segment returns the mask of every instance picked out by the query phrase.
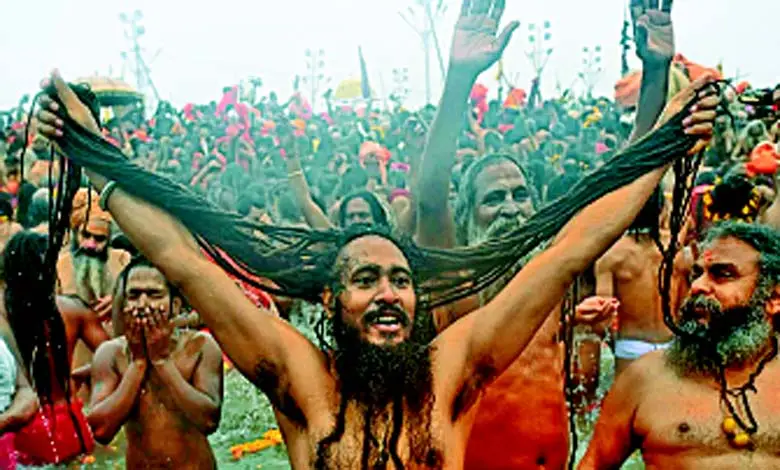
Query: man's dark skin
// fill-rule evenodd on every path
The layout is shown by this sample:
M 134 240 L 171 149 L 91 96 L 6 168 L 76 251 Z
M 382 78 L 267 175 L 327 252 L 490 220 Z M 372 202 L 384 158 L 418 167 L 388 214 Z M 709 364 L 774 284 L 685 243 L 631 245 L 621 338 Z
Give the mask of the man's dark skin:
M 394 452 L 404 465 L 419 468 L 462 469 L 466 441 L 473 421 L 476 396 L 515 360 L 567 289 L 568 285 L 619 237 L 640 210 L 668 167 L 657 169 L 586 207 L 563 228 L 553 245 L 526 265 L 490 303 L 466 316 L 439 335 L 429 344 L 433 406 L 426 417 L 401 409 L 404 423 Z M 117 188 L 107 205 L 125 234 L 187 298 L 198 311 L 236 367 L 263 390 L 287 419 L 281 426 L 293 468 L 311 468 L 321 440 L 332 433 L 337 423 L 344 384 L 334 370 L 331 359 L 286 322 L 256 308 L 221 269 L 204 259 L 190 233 L 171 215 Z M 361 341 L 388 349 L 397 346 L 411 338 L 417 300 L 408 261 L 396 244 L 379 236 L 361 236 L 340 249 L 338 273 L 343 288 L 338 292 L 323 291 L 323 304 L 342 306 L 329 312 L 360 333 Z M 475 74 L 495 60 L 507 45 L 516 22 L 495 38 L 504 2 L 465 1 L 456 44 L 469 41 L 475 31 L 486 31 L 490 37 L 470 44 L 478 50 L 473 57 Z M 328 468 L 356 468 L 360 463 L 365 424 L 354 403 L 347 404 L 342 438 L 333 444 L 326 462 Z M 56 72 L 50 78 L 70 116 L 82 125 L 99 135 L 99 128 L 68 86 Z M 426 445 L 440 454 L 435 466 L 411 458 L 409 435 L 416 430 L 408 423 L 423 420 L 430 422 L 431 438 Z M 697 147 L 705 145 L 710 136 L 717 97 L 704 97 L 686 132 L 703 136 Z M 57 139 L 63 135 L 57 114 L 60 108 L 50 97 L 42 97 L 39 115 L 43 132 Z M 392 323 L 380 326 L 369 321 L 370 316 L 392 310 Z M 93 184 L 100 190 L 108 183 L 102 175 L 87 171 Z M 386 421 L 370 426 L 373 435 L 382 435 L 391 423 Z
M 126 334 L 102 345 L 95 354 L 92 370 L 94 389 L 88 421 L 98 442 L 108 444 L 124 424 L 127 438 L 126 464 L 129 468 L 216 469 L 216 461 L 206 436 L 216 431 L 220 418 L 223 389 L 223 372 L 221 351 L 210 334 L 199 332 L 178 333 L 170 321 L 179 314 L 182 299 L 173 296 L 163 275 L 153 267 L 141 265 L 131 268 L 123 285 L 121 312 L 117 322 Z

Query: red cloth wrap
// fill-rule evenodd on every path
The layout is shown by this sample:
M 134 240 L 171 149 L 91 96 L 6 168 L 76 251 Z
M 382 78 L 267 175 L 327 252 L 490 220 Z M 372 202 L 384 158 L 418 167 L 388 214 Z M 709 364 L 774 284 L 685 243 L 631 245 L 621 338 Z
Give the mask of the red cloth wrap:
M 84 453 L 91 453 L 95 445 L 93 436 L 82 411 L 83 404 L 78 400 L 72 399 L 70 409 L 78 424 L 86 449 L 82 448 L 82 444 L 70 413 L 68 404 L 64 402 L 53 405 L 42 405 L 32 421 L 16 434 L 14 445 L 18 453 L 19 464 L 28 465 L 37 465 L 58 464 L 67 462 Z

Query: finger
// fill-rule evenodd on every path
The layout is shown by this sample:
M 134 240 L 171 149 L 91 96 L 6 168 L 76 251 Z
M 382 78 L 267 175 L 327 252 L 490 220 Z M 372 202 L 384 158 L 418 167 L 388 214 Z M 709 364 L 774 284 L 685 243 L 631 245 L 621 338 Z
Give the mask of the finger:
M 490 9 L 491 1 L 489 0 L 474 0 L 474 5 L 471 14 L 473 16 L 477 16 L 486 15 Z
M 494 20 L 498 24 L 499 24 L 504 12 L 505 6 L 505 0 L 495 0 L 492 9 L 490 13 L 490 18 Z
M 694 125 L 685 128 L 685 133 L 689 135 L 706 136 L 711 136 L 713 131 L 713 127 L 711 123 L 703 123 Z
M 61 137 L 63 134 L 62 130 L 55 127 L 49 124 L 39 123 L 36 130 L 45 136 L 50 138 L 54 138 Z
M 520 25 L 519 21 L 514 21 L 507 26 L 501 33 L 497 39 L 497 43 L 499 47 L 498 55 L 502 54 L 508 45 L 514 33 Z
M 697 141 L 693 148 L 692 148 L 688 151 L 688 155 L 695 155 L 706 149 L 709 143 L 709 139 L 704 139 Z
M 664 0 L 663 3 L 662 10 L 666 13 L 670 13 L 672 12 L 673 4 L 673 0 Z
M 51 80 L 58 95 L 63 104 L 67 105 L 70 103 L 75 103 L 80 102 L 74 91 L 71 88 L 63 79 L 60 74 L 59 71 L 55 69 L 51 75 Z
M 38 118 L 39 122 L 41 122 L 52 125 L 58 128 L 62 128 L 64 122 L 53 113 L 47 110 L 43 110 L 38 113 Z
M 646 7 L 644 0 L 631 0 L 630 6 L 630 10 L 633 24 L 637 24 L 635 23 L 644 12 Z
M 59 105 L 50 96 L 46 95 L 41 95 L 39 101 L 39 105 L 42 110 L 47 109 L 53 112 L 59 111 Z
M 472 6 L 472 0 L 464 0 L 462 4 L 461 13 L 461 17 L 466 17 L 470 15 L 470 11 Z
M 683 126 L 689 127 L 692 125 L 709 122 L 710 124 L 714 121 L 717 116 L 717 112 L 713 110 L 706 111 L 699 111 L 692 114 L 687 117 L 683 122 Z

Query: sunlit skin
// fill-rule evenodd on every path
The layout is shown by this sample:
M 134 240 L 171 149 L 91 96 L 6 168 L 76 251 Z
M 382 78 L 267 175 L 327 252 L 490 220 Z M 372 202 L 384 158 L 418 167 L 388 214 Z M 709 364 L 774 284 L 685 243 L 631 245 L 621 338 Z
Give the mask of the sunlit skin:
M 596 297 L 587 300 L 618 301 L 618 327 L 617 338 L 639 340 L 654 344 L 664 344 L 672 339 L 672 333 L 664 324 L 661 298 L 658 290 L 647 286 L 658 286 L 658 275 L 663 256 L 650 236 L 645 234 L 638 239 L 633 235 L 626 235 L 613 246 L 595 265 L 596 277 Z M 689 279 L 692 262 L 692 256 L 689 250 L 682 250 L 675 260 L 670 292 L 672 305 L 671 310 L 676 312 L 689 287 Z M 634 361 L 626 358 L 616 358 L 616 372 L 620 373 Z M 669 243 L 669 233 L 662 232 L 662 241 L 665 245 Z M 586 310 L 588 306 L 583 304 Z
M 92 372 L 94 391 L 88 419 L 97 441 L 108 444 L 124 424 L 127 438 L 126 468 L 216 469 L 216 461 L 206 437 L 218 427 L 222 397 L 222 358 L 220 350 L 210 334 L 198 332 L 176 333 L 170 321 L 180 313 L 181 299 L 171 296 L 166 280 L 159 271 L 151 267 L 139 266 L 130 271 L 124 288 L 121 318 L 117 326 L 125 335 L 106 343 L 96 352 Z
M 410 268 L 402 252 L 394 245 L 382 242 L 380 238 L 365 237 L 376 242 L 372 244 L 352 244 L 347 247 L 342 255 L 344 261 L 343 290 L 339 295 L 342 319 L 348 325 L 361 332 L 364 340 L 376 345 L 397 344 L 408 339 L 411 333 L 415 314 L 416 296 L 414 290 Z M 395 321 L 387 321 L 380 324 L 368 321 L 365 317 L 378 312 L 390 317 L 396 317 Z M 377 243 L 383 245 L 381 250 L 376 248 Z
M 755 445 L 755 450 L 737 449 L 731 445 L 721 427 L 726 414 L 720 401 L 719 386 L 713 377 L 680 375 L 667 364 L 664 352 L 656 351 L 637 360 L 620 375 L 605 400 L 593 439 L 580 467 L 584 469 L 618 468 L 635 449 L 640 449 L 647 468 L 699 469 L 780 468 L 780 442 L 777 431 L 780 427 L 780 403 L 776 398 L 780 390 L 780 362 L 776 359 L 769 361 L 755 381 L 757 393 L 748 394 L 751 409 L 759 425 L 758 432 L 750 438 Z M 759 277 L 759 253 L 749 245 L 732 237 L 715 241 L 706 247 L 696 264 L 690 296 L 701 296 L 718 301 L 724 310 L 746 305 L 753 294 Z M 765 353 L 747 364 L 728 368 L 725 373 L 729 387 L 739 387 L 746 383 Z M 765 307 L 768 321 L 780 312 L 780 286 L 775 288 Z M 700 311 L 699 322 L 708 323 L 709 317 Z
M 358 224 L 366 224 L 370 225 L 375 223 L 370 207 L 367 201 L 360 197 L 355 197 L 349 201 L 344 209 L 345 213 L 345 218 L 346 227 Z

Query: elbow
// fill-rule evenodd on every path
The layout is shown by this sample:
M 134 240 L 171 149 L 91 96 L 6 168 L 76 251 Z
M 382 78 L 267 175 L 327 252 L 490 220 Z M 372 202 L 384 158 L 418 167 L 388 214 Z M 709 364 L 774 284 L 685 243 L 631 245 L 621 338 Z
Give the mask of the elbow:
M 206 435 L 210 435 L 214 433 L 218 430 L 221 419 L 221 408 L 217 407 L 216 409 L 208 413 L 204 422 L 202 425 L 202 432 Z
M 91 413 L 85 417 L 95 439 L 95 441 L 102 445 L 109 445 L 112 441 L 119 429 L 110 425 L 104 417 L 101 417 L 99 414 Z
M 25 396 L 25 400 L 23 405 L 21 408 L 19 416 L 19 421 L 22 426 L 28 423 L 33 420 L 39 409 L 39 402 L 36 395 L 30 390 L 28 394 Z

